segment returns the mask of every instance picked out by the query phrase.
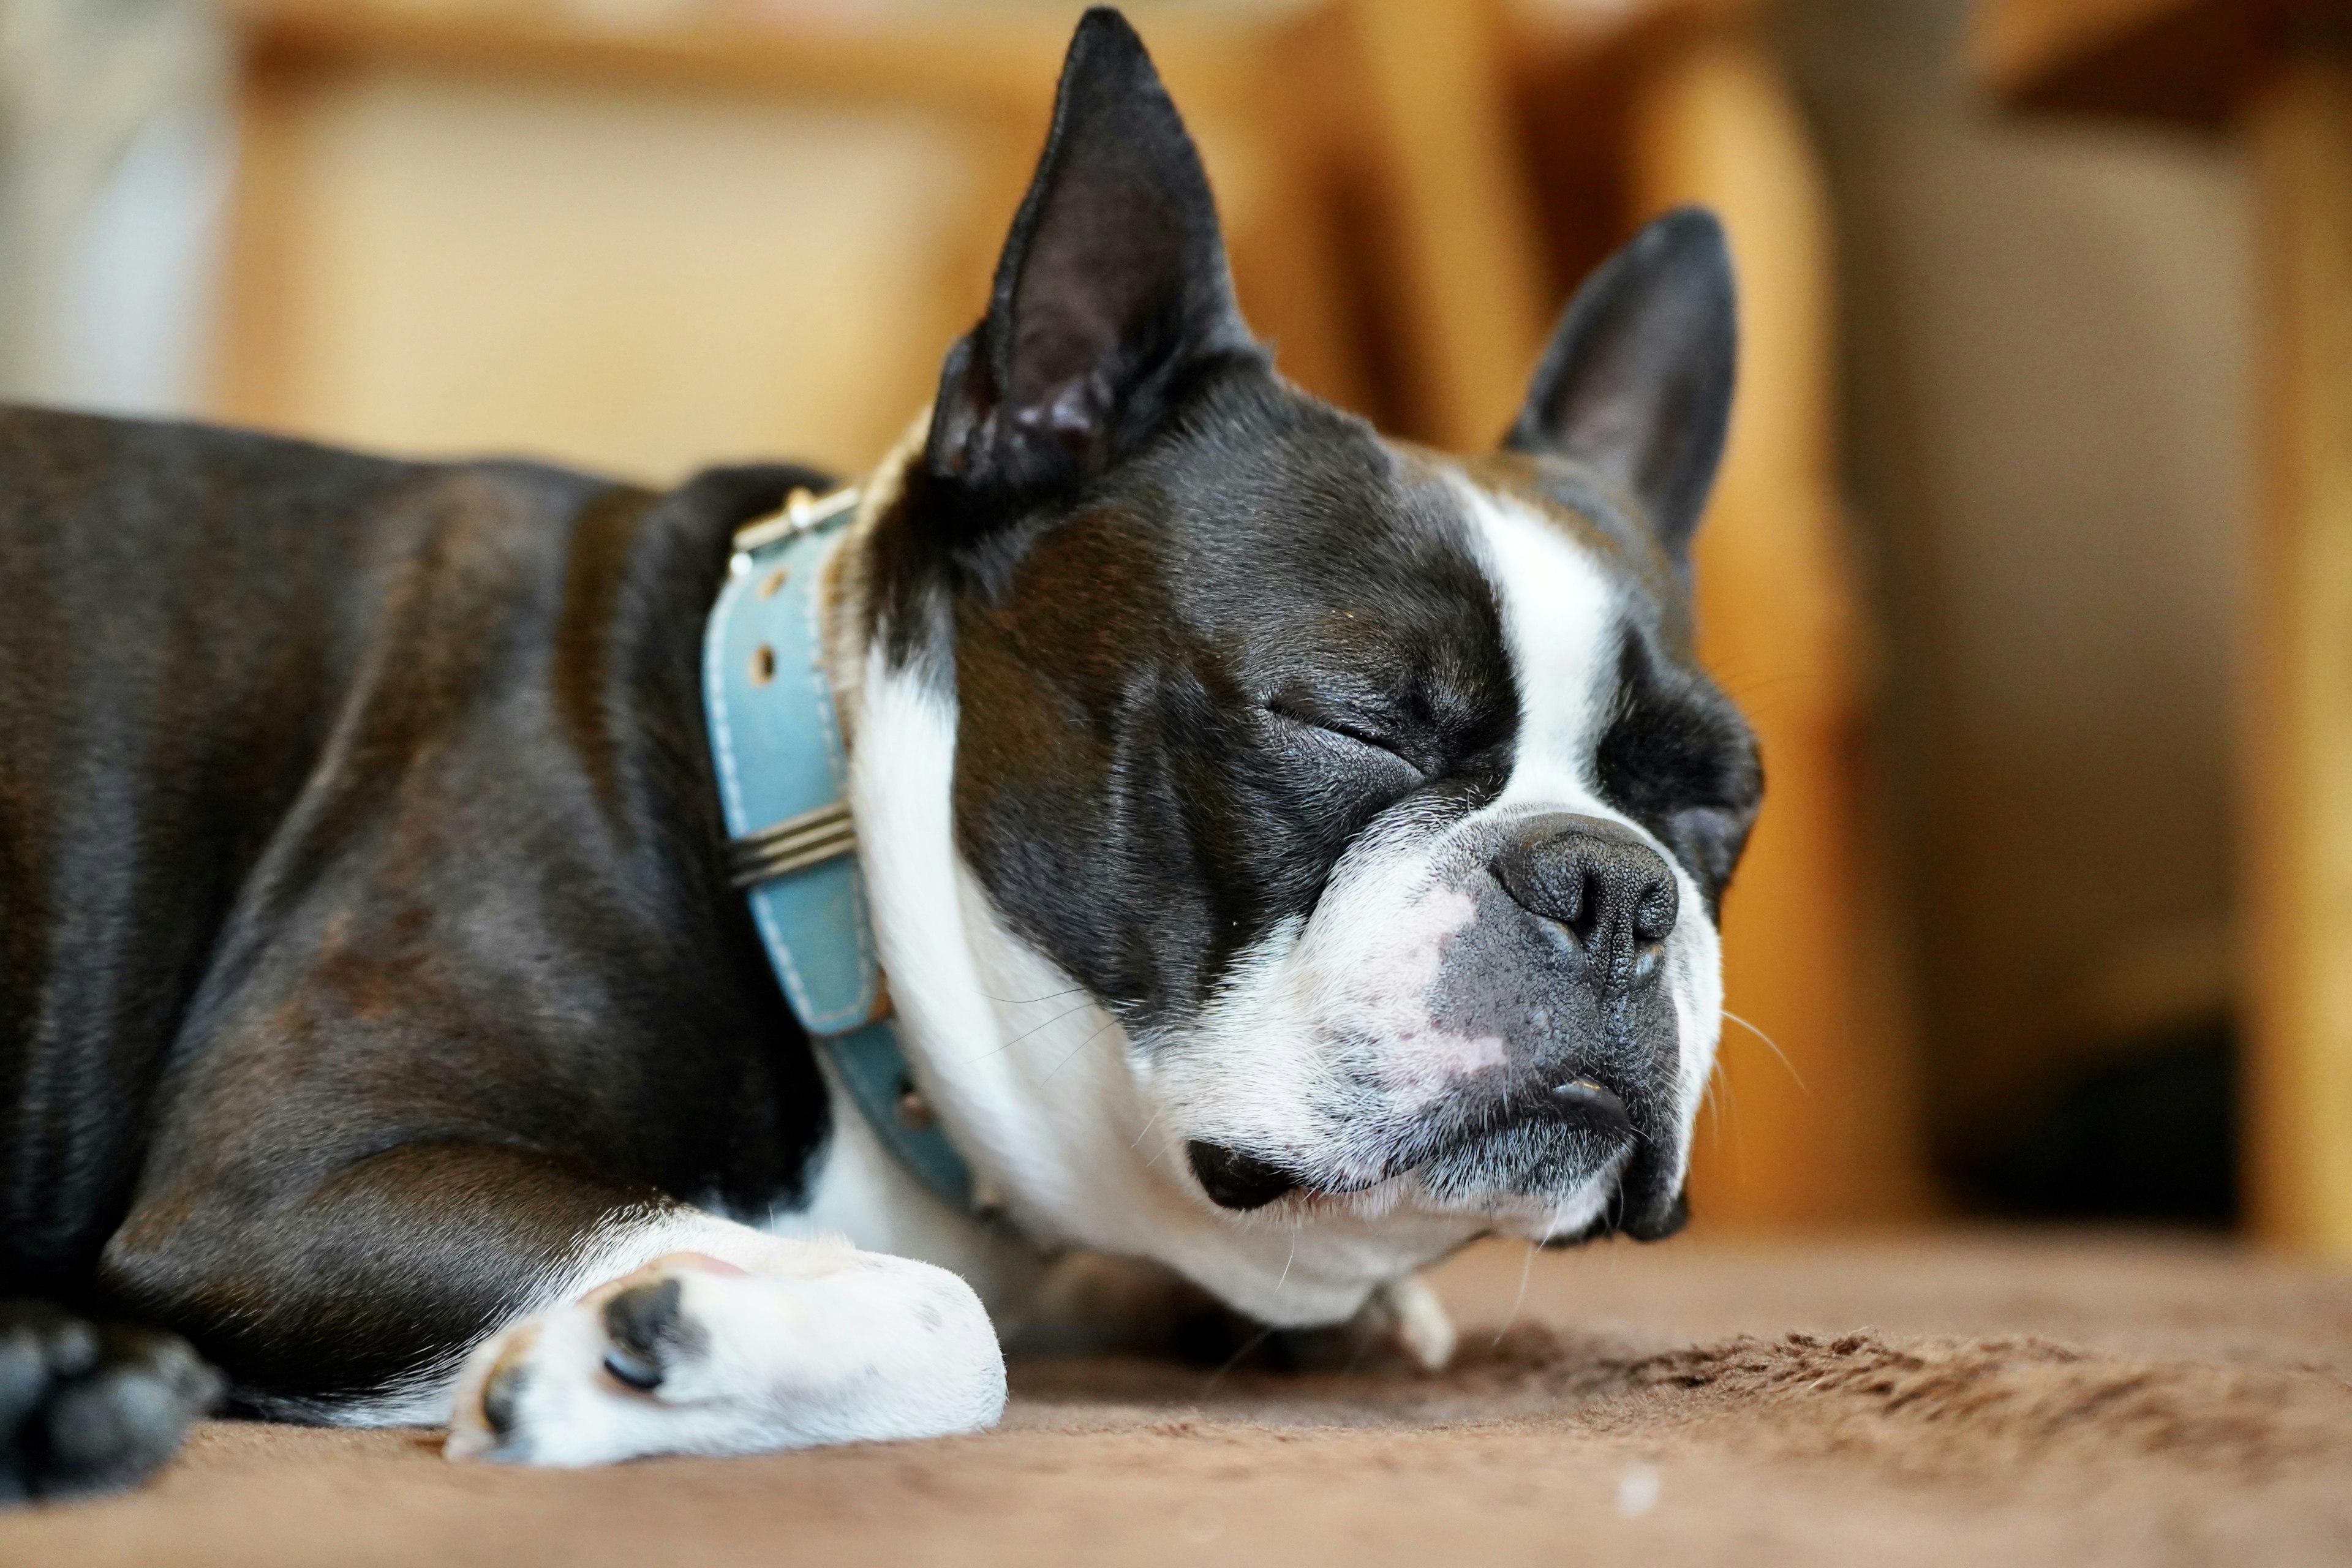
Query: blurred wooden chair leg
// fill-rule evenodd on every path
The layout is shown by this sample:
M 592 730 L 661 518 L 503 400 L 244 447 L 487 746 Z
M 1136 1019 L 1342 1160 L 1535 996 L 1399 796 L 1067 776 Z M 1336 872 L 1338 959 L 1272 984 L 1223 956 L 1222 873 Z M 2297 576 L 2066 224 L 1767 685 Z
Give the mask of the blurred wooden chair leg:
M 1702 655 L 1760 732 L 1768 783 L 1766 807 L 1725 910 L 1727 1003 L 1741 1021 L 1727 1024 L 1716 1113 L 1724 1125 L 1699 1139 L 1693 1205 L 1702 1222 L 1748 1228 L 1895 1217 L 1920 1208 L 1926 1188 L 1901 1028 L 1882 921 L 1865 920 L 1868 876 L 1859 768 L 1863 702 L 1851 570 L 1842 539 L 1833 455 L 1832 285 L 1827 196 L 1794 101 L 1759 44 L 1732 29 L 1673 53 L 1634 86 L 1627 128 L 1630 185 L 1637 219 L 1687 202 L 1715 208 L 1729 231 L 1741 291 L 1741 384 L 1727 454 L 1697 553 Z
M 1344 140 L 1357 100 L 1339 12 L 1323 6 L 1302 15 L 1272 43 L 1260 74 L 1283 83 L 1278 99 L 1257 103 L 1256 134 L 1246 148 L 1221 137 L 1215 122 L 1202 124 L 1203 153 L 1213 176 L 1239 297 L 1253 325 L 1276 344 L 1282 374 L 1318 396 L 1381 420 L 1388 414 L 1371 376 L 1366 351 L 1370 335 L 1359 287 L 1347 264 L 1343 191 Z M 1181 103 L 1185 82 L 1171 78 Z
M 2257 565 L 2259 608 L 2250 627 L 2249 812 L 2246 890 L 2249 973 L 2247 1173 L 2252 1221 L 2266 1238 L 2318 1255 L 2352 1259 L 2352 665 L 2345 640 L 2352 621 L 2352 57 L 2315 55 L 2290 63 L 2253 100 L 2248 117 L 2262 217 L 2269 461 Z
M 1400 389 L 1408 432 L 1454 450 L 1487 450 L 1513 419 L 1555 307 L 1544 274 L 1540 235 L 1512 121 L 1499 13 L 1488 0 L 1348 0 L 1346 9 L 1362 85 L 1358 129 L 1371 153 L 1370 181 L 1391 233 L 1399 296 L 1392 313 L 1408 385 Z

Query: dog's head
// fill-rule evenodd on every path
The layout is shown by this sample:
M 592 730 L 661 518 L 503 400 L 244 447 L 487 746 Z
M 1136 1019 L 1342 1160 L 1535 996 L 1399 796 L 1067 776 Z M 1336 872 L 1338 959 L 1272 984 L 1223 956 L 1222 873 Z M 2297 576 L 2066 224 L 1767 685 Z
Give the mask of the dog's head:
M 1687 552 L 1726 432 L 1734 355 L 1734 294 L 1720 230 L 1689 211 L 1656 222 L 1588 283 L 1569 310 L 1500 452 L 1463 461 L 1400 445 L 1281 381 L 1236 310 L 1210 191 L 1180 120 L 1128 26 L 1099 11 L 1079 26 L 1041 168 L 1015 221 L 983 322 L 949 355 L 926 437 L 868 533 L 856 794 L 883 949 L 925 1079 L 970 1157 L 1033 1227 L 1092 1246 L 1154 1255 L 1272 1321 L 1340 1315 L 1373 1286 L 1484 1230 L 1550 1239 L 1614 1230 L 1656 1237 L 1677 1226 L 1692 1124 L 1714 1058 L 1721 1010 L 1717 909 L 1759 803 L 1760 772 L 1749 731 L 1692 658 Z

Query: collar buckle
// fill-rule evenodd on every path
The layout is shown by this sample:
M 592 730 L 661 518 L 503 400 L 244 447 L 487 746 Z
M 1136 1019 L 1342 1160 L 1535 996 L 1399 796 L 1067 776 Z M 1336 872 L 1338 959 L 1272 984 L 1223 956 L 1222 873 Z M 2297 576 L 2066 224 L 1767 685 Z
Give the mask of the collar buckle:
M 823 531 L 853 516 L 862 496 L 856 486 L 842 486 L 819 496 L 799 486 L 791 490 L 780 510 L 739 528 L 733 535 L 730 571 L 738 574 L 748 570 L 755 554 L 808 533 Z

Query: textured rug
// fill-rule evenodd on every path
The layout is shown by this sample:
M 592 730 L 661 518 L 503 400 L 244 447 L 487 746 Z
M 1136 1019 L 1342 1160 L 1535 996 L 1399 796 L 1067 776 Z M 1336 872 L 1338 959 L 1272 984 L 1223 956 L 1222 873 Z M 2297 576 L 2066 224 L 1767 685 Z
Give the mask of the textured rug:
M 1021 1365 L 1004 1428 L 983 1437 L 719 1461 L 659 1461 L 572 1475 L 446 1465 L 433 1434 L 321 1432 L 253 1424 L 208 1425 L 156 1485 L 131 1498 L 0 1515 L 0 1563 L 2352 1563 L 2352 1277 L 2305 1271 L 2218 1246 L 2122 1237 L 1953 1237 L 1735 1249 L 1697 1240 L 1562 1255 L 1474 1248 L 1435 1277 L 1465 1332 L 1454 1367 L 1433 1378 L 1389 1365 L 1293 1375 L 1112 1359 Z

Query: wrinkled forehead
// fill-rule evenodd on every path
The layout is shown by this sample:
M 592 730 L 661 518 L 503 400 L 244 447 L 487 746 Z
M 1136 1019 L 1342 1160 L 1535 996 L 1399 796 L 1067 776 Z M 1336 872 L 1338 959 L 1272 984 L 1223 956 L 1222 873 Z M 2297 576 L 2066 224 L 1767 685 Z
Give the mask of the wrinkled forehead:
M 1234 632 L 1274 633 L 1302 626 L 1343 641 L 1378 636 L 1384 626 L 1408 637 L 1475 624 L 1492 607 L 1493 591 L 1475 548 L 1475 530 L 1460 493 L 1439 468 L 1369 434 L 1342 426 L 1318 440 L 1286 430 L 1236 453 L 1216 446 L 1198 453 L 1178 481 L 1160 489 L 1174 596 L 1194 624 Z M 1268 602 L 1276 598 L 1297 607 L 1296 616 L 1269 616 Z
M 1505 455 L 1462 461 L 1353 428 L 1316 440 L 1273 440 L 1244 459 L 1211 449 L 1185 481 L 1164 487 L 1163 587 L 1181 621 L 1257 665 L 1277 666 L 1300 658 L 1406 672 L 1480 688 L 1507 701 L 1524 680 L 1589 687 L 1627 622 L 1655 624 L 1671 574 L 1601 490 L 1582 484 L 1571 466 Z

